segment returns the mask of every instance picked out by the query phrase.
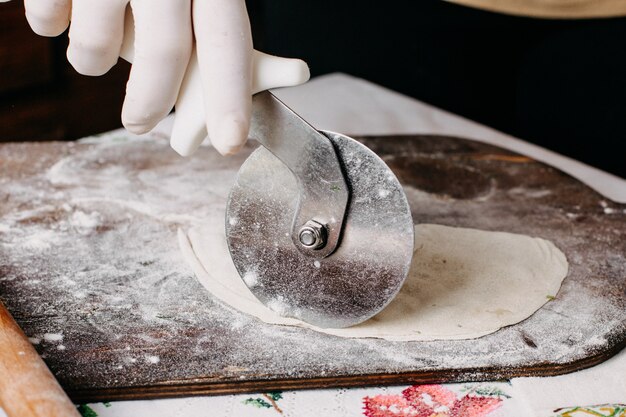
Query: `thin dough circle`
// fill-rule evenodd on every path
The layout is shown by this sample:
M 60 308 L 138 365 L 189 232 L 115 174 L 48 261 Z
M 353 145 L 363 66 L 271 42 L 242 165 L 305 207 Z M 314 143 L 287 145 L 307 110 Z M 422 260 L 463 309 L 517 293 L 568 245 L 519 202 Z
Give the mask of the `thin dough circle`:
M 415 341 L 469 339 L 490 334 L 505 326 L 517 323 L 529 317 L 557 293 L 568 270 L 567 258 L 556 246 L 547 240 L 511 233 L 486 231 L 429 224 L 415 226 L 415 251 L 410 273 L 403 287 L 395 299 L 375 317 L 359 325 L 342 329 L 322 329 L 292 318 L 282 317 L 259 302 L 252 294 L 240 278 L 231 260 L 223 232 L 223 223 L 216 219 L 206 224 L 192 228 L 185 233 L 179 229 L 179 241 L 182 253 L 201 283 L 213 296 L 239 311 L 252 315 L 267 323 L 302 327 L 337 336 L 353 338 L 380 338 L 395 341 Z

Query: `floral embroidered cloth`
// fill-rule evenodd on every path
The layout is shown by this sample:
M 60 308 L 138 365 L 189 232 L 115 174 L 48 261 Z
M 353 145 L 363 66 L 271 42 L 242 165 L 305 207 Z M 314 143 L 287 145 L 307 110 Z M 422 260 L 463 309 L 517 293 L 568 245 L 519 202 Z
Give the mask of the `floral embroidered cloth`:
M 272 392 L 263 394 L 130 402 L 87 404 L 77 406 L 83 417 L 139 417 L 143 416 L 156 417 L 193 416 L 228 417 L 235 416 L 260 417 L 264 416 L 329 417 L 506 417 L 626 417 L 626 403 L 579 405 L 557 408 L 539 414 L 523 400 L 523 394 L 517 392 L 509 382 L 433 385 L 417 385 L 405 387 L 371 388 L 366 389 L 301 391 L 295 392 Z
M 404 389 L 400 395 L 379 395 L 364 398 L 364 416 L 369 417 L 407 416 L 424 417 L 436 416 L 463 417 L 480 417 L 487 416 L 500 407 L 504 401 L 512 397 L 496 386 L 476 386 L 468 385 L 463 388 L 464 394 L 460 395 L 456 393 L 451 389 L 440 385 L 416 385 Z

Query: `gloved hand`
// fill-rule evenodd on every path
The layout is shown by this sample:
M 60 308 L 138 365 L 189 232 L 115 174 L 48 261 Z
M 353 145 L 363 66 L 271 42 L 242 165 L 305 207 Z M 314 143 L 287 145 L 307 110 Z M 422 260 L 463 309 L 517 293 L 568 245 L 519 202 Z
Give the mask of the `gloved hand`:
M 197 113 L 199 93 L 205 110 L 204 119 L 213 145 L 223 154 L 231 154 L 240 149 L 248 135 L 251 97 L 254 79 L 252 41 L 244 0 L 25 0 L 26 16 L 33 30 L 40 35 L 56 37 L 66 29 L 70 21 L 68 59 L 79 73 L 87 75 L 100 75 L 106 73 L 116 62 L 119 55 L 133 62 L 122 112 L 122 122 L 129 131 L 140 134 L 149 131 L 168 114 L 178 98 L 180 108 L 186 106 L 182 103 L 192 103 L 196 108 L 186 107 L 193 113 Z M 261 82 L 263 89 L 306 82 L 309 70 L 301 60 L 285 60 L 291 80 L 278 80 L 275 74 L 270 74 L 271 82 Z M 190 144 L 198 141 L 197 136 L 204 133 L 202 127 L 189 128 L 176 121 L 172 145 L 178 141 L 188 144 L 184 153 L 189 154 L 195 149 Z M 186 94 L 180 94 L 185 72 L 189 72 L 184 84 L 190 86 L 195 83 L 195 89 L 186 88 L 194 99 L 183 99 Z M 190 66 L 195 36 L 198 65 L 194 57 Z M 267 57 L 273 64 L 280 66 L 275 57 Z M 188 113 L 186 109 L 178 109 L 177 113 Z M 192 139 L 180 135 L 195 135 Z M 198 78 L 202 81 L 187 81 Z

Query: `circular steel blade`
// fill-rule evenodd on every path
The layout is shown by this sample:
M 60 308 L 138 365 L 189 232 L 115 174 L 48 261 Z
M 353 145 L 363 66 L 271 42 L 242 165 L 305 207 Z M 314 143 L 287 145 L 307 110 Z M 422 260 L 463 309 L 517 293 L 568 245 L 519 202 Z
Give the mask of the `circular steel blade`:
M 414 228 L 409 205 L 399 181 L 383 161 L 367 147 L 348 137 L 330 132 L 322 132 L 332 141 L 343 168 L 345 177 L 351 193 L 338 249 L 328 257 L 316 259 L 303 255 L 294 245 L 291 239 L 291 227 L 299 196 L 298 183 L 289 169 L 265 148 L 259 147 L 242 165 L 229 197 L 226 214 L 226 236 L 231 256 L 240 275 L 255 296 L 269 308 L 284 316 L 297 318 L 319 327 L 347 327 L 367 320 L 385 307 L 399 291 L 407 275 L 413 254 Z

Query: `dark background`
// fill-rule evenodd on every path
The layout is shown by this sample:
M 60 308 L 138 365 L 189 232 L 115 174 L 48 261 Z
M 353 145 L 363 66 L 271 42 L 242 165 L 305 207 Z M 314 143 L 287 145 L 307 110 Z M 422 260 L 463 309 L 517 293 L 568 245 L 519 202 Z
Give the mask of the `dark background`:
M 340 71 L 364 78 L 421 100 L 622 176 L 626 175 L 626 18 L 564 21 L 522 18 L 481 11 L 436 0 L 375 1 L 329 0 L 254 0 L 248 2 L 256 47 L 265 52 L 306 59 L 314 75 Z M 29 34 L 30 45 L 43 41 L 48 42 L 47 57 L 49 69 L 47 78 L 18 88 L 2 86 L 6 73 L 3 50 L 7 48 L 7 31 L 3 16 L 8 7 L 16 8 L 18 1 L 0 4 L 0 140 L 53 139 L 71 139 L 118 126 L 127 65 L 119 64 L 108 78 L 95 79 L 74 75 L 64 58 L 65 39 L 46 40 Z M 39 124 L 52 126 L 40 134 L 34 127 Z M 35 116 L 27 116 L 36 106 L 40 108 Z M 52 96 L 53 106 L 44 105 Z

